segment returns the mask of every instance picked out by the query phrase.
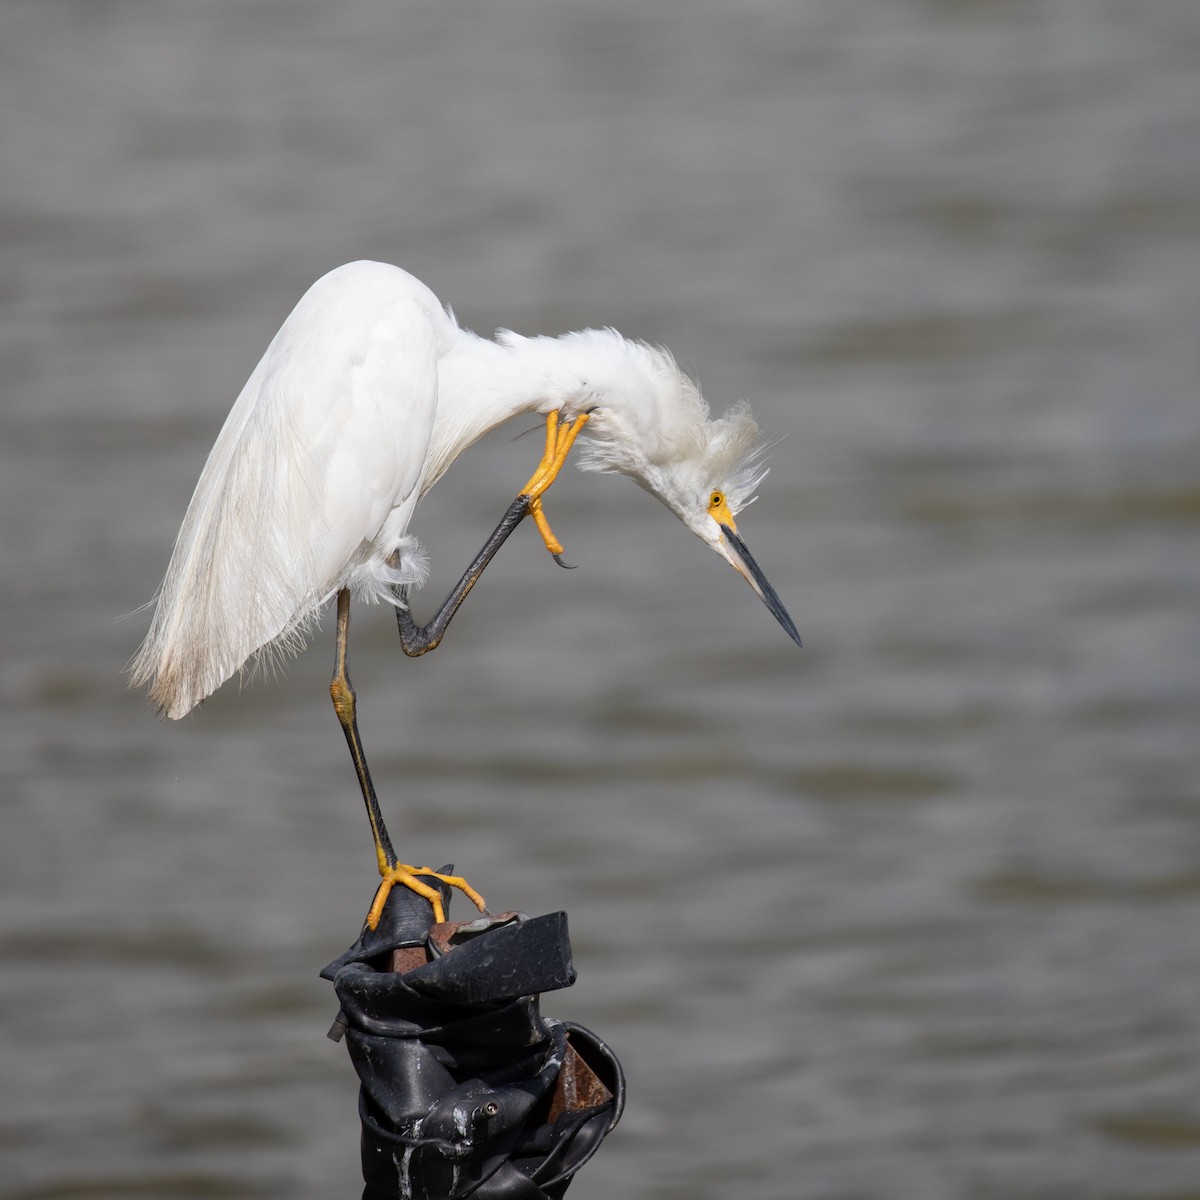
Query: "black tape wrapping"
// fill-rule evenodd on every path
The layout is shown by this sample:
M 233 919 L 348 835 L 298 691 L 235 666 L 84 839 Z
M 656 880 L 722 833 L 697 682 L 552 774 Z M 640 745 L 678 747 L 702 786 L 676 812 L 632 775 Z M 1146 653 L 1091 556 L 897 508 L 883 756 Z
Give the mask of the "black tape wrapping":
M 321 973 L 332 980 L 342 1008 L 334 1030 L 344 1029 L 353 1066 L 359 1075 L 364 1199 L 441 1200 L 557 1200 L 620 1117 L 625 1083 L 619 1063 L 608 1045 L 583 1027 L 541 1016 L 537 993 L 571 985 L 574 979 L 565 914 L 484 919 L 461 926 L 447 953 L 404 971 L 389 970 L 393 948 L 426 944 L 430 907 L 412 892 L 396 888 L 376 933 L 365 932 L 353 947 Z M 440 925 L 442 950 L 448 928 Z

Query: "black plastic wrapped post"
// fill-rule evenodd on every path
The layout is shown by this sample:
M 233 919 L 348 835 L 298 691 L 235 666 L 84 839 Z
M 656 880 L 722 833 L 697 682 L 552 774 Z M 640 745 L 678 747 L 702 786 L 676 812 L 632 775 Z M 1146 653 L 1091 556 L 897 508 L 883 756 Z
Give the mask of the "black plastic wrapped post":
M 341 1008 L 329 1036 L 345 1037 L 360 1083 L 364 1200 L 460 1200 L 557 1200 L 620 1117 L 625 1081 L 616 1057 L 605 1043 L 583 1027 L 541 1016 L 537 995 L 575 982 L 565 912 L 530 919 L 514 912 L 431 927 L 432 906 L 408 889 L 397 886 L 390 895 L 377 931 L 365 931 L 349 950 L 320 973 L 333 982 Z

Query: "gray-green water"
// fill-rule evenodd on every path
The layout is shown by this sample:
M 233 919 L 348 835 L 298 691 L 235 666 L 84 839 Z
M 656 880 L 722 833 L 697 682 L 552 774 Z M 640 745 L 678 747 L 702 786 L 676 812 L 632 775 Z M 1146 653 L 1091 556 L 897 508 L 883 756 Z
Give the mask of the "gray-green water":
M 548 332 L 603 323 L 672 347 L 717 407 L 746 396 L 778 442 L 770 478 L 742 527 L 807 641 L 797 652 L 735 575 L 627 481 L 566 473 L 547 505 L 578 572 L 557 571 L 530 530 L 515 536 L 434 656 L 404 660 L 386 611 L 358 612 L 355 665 L 366 744 L 397 840 L 417 861 L 456 861 L 497 907 L 569 911 L 581 982 L 545 1007 L 598 1029 L 622 1054 L 632 1087 L 626 1119 L 572 1189 L 577 1200 L 958 1200 L 1084 1197 L 1179 1200 L 1200 1195 L 1200 14 L 1193 1 L 704 3 L 8 0 L 0 11 L 0 512 L 3 558 L 0 677 L 0 1194 L 13 1200 L 348 1196 L 358 1194 L 356 1084 L 343 1049 L 324 1040 L 333 998 L 315 971 L 352 939 L 373 887 L 368 831 L 327 694 L 331 629 L 278 682 L 227 688 L 182 724 L 161 722 L 120 680 L 203 458 L 245 375 L 305 285 L 355 256 L 398 261 L 428 281 L 472 328 Z M 416 522 L 436 561 L 428 612 L 527 476 L 540 439 L 495 435 L 446 478 Z

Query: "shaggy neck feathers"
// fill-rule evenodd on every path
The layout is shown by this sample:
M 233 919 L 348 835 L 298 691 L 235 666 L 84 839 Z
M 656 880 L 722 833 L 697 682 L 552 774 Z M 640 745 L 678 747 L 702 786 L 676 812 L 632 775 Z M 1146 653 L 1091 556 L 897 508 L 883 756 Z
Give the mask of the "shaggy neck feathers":
M 681 515 L 716 487 L 728 491 L 735 510 L 748 502 L 764 471 L 757 463 L 758 429 L 744 405 L 713 421 L 699 391 L 666 351 L 626 339 L 612 329 L 586 330 L 555 337 L 524 337 L 502 329 L 494 342 L 455 327 L 439 361 L 439 401 L 423 490 L 428 490 L 463 451 L 495 427 L 522 413 L 546 413 L 558 409 L 568 420 L 583 411 L 593 411 L 580 444 L 579 465 L 585 469 L 625 473 Z

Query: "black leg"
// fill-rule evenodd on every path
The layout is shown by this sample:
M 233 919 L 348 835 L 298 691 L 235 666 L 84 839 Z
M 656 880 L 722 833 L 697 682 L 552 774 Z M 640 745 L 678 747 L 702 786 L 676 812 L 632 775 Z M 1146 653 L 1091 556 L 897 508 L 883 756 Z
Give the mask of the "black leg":
M 419 877 L 426 876 L 459 889 L 483 912 L 487 911 L 483 898 L 462 877 L 443 874 L 426 867 L 413 867 L 399 862 L 387 831 L 367 765 L 356 721 L 356 697 L 348 675 L 348 640 L 350 592 L 343 588 L 337 596 L 337 635 L 334 671 L 330 686 L 330 694 L 349 747 L 371 825 L 381 880 L 365 924 L 372 931 L 377 928 L 388 897 L 395 884 L 402 884 L 430 902 L 436 923 L 445 920 L 440 892 Z
M 347 741 L 369 817 L 381 874 L 397 865 L 397 859 L 385 825 L 366 761 L 356 721 L 356 696 L 348 675 L 348 639 L 350 592 L 343 588 L 337 595 L 337 632 L 334 673 L 329 687 L 334 707 Z
M 523 494 L 514 500 L 493 532 L 431 621 L 423 627 L 416 624 L 407 606 L 407 586 L 397 589 L 399 604 L 396 610 L 402 649 L 409 657 L 417 657 L 437 648 L 449 623 L 498 550 L 530 511 L 532 501 L 530 496 Z
M 433 619 L 424 627 L 416 625 L 407 606 L 408 587 L 397 588 L 397 620 L 403 651 L 411 657 L 417 657 L 437 648 L 449 623 L 489 563 L 513 531 L 527 515 L 533 515 L 546 546 L 560 566 L 566 566 L 561 557 L 563 547 L 553 535 L 542 508 L 541 498 L 557 477 L 577 436 L 590 417 L 591 410 L 577 415 L 569 425 L 560 422 L 560 409 L 547 414 L 545 451 L 536 471 L 508 509 L 495 529 Z

